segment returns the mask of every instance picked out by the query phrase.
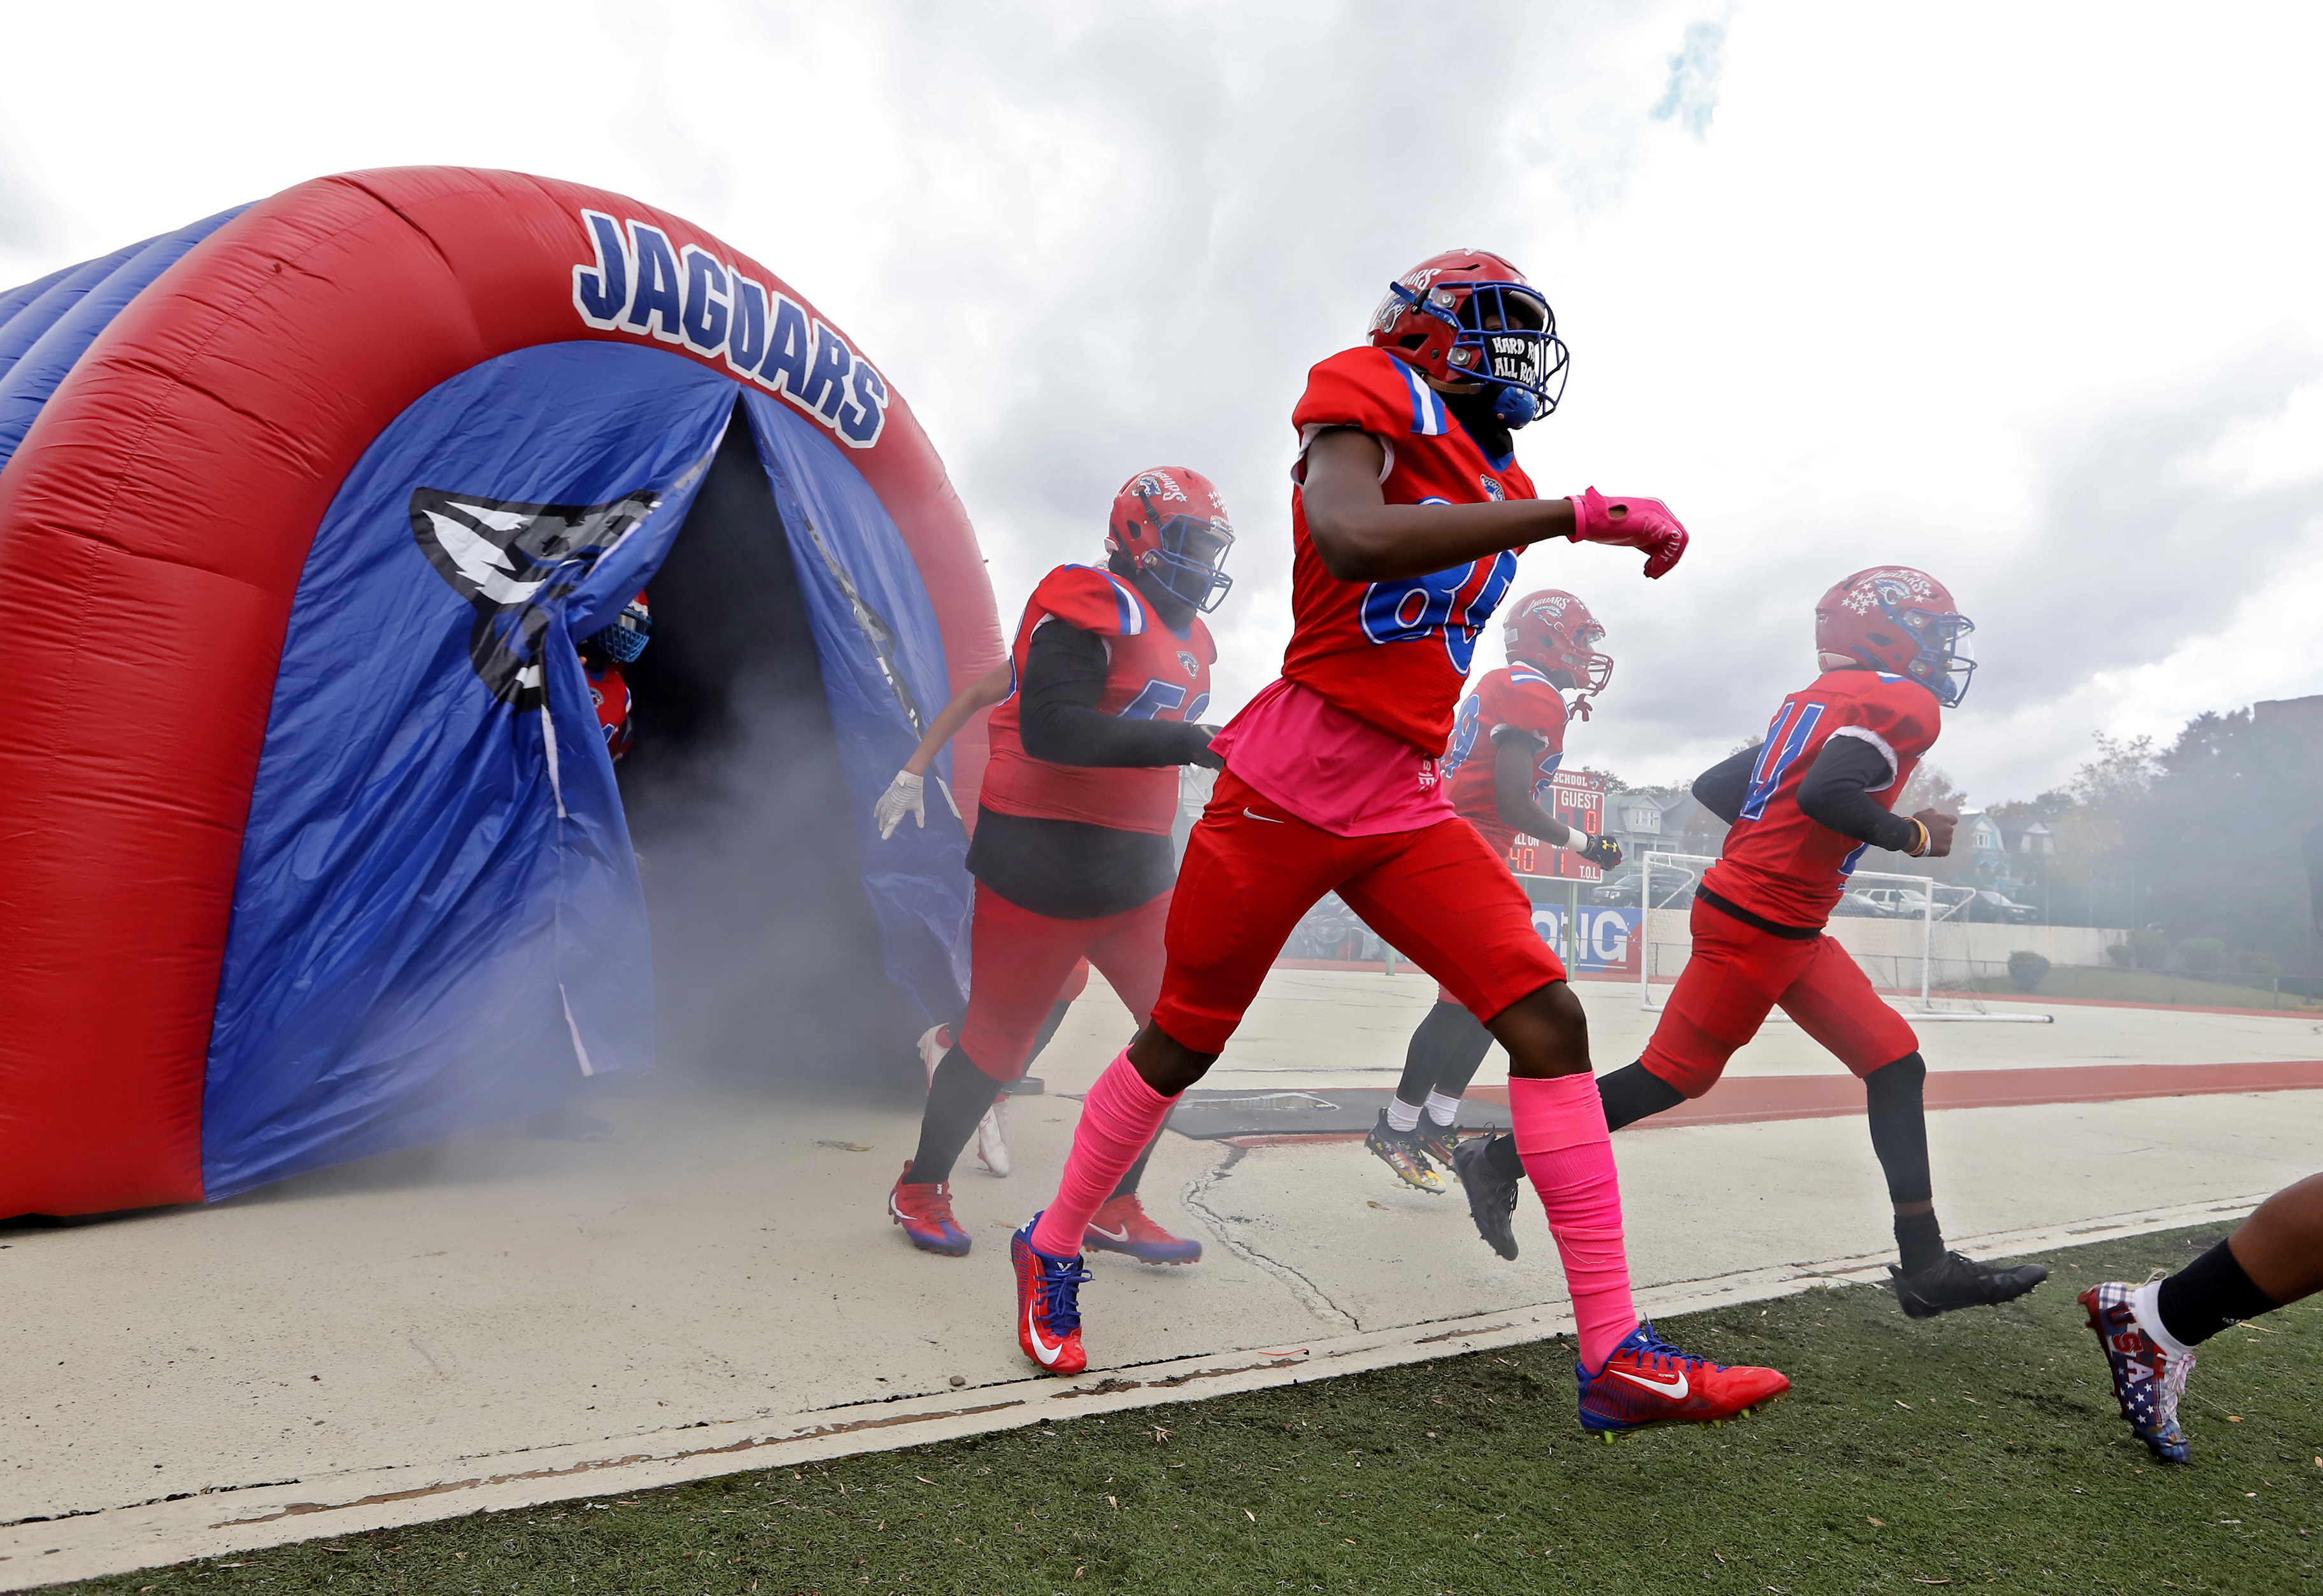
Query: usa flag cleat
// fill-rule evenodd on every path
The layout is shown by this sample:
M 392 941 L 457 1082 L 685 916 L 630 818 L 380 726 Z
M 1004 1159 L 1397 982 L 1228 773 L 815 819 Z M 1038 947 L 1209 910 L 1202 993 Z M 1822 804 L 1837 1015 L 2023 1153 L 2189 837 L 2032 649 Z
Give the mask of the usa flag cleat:
M 971 1250 L 971 1239 L 954 1219 L 948 1182 L 917 1183 L 911 1181 L 912 1166 L 907 1162 L 890 1195 L 889 1206 L 891 1221 L 903 1227 L 913 1244 L 921 1250 L 949 1256 L 964 1256 Z
M 1060 1376 L 1078 1375 L 1087 1368 L 1078 1303 L 1078 1286 L 1091 1278 L 1080 1255 L 1065 1260 L 1042 1253 L 1033 1247 L 1030 1238 L 1041 1216 L 1038 1213 L 1011 1237 L 1011 1255 L 1017 1283 L 1017 1330 L 1022 1351 L 1045 1373 Z
M 2156 1342 L 2140 1325 L 2132 1301 L 2139 1289 L 2120 1282 L 2105 1282 L 2079 1294 L 2090 1329 L 2097 1335 L 2109 1364 L 2114 1391 L 2121 1416 L 2158 1460 L 2172 1464 L 2189 1462 L 2189 1441 L 2176 1416 L 2187 1379 L 2198 1362 L 2192 1351 L 2173 1352 Z
M 1611 1434 L 1660 1423 L 1716 1421 L 1732 1417 L 1789 1390 L 1787 1377 L 1769 1368 L 1718 1365 L 1661 1341 L 1649 1322 L 1641 1322 L 1613 1351 L 1595 1376 L 1576 1363 L 1580 1384 L 1579 1412 L 1582 1424 L 1590 1431 Z
M 1424 1113 L 1414 1133 L 1418 1148 L 1422 1156 L 1437 1166 L 1451 1168 L 1459 1141 L 1458 1124 L 1438 1124 Z
M 1084 1248 L 1123 1253 L 1150 1263 L 1180 1264 L 1198 1261 L 1203 1253 L 1200 1242 L 1174 1235 L 1157 1225 L 1144 1210 L 1137 1194 L 1116 1195 L 1098 1208 L 1085 1231 Z
M 1442 1179 L 1419 1151 L 1417 1133 L 1399 1133 L 1391 1126 L 1383 1107 L 1375 1124 L 1366 1134 L 1363 1146 L 1409 1186 L 1430 1194 L 1441 1194 L 1445 1188 Z

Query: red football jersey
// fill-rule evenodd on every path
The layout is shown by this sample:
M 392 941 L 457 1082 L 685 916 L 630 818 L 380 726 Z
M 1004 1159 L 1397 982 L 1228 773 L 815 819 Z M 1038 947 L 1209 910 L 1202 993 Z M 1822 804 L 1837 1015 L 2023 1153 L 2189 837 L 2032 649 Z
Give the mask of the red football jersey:
M 612 665 L 600 672 L 590 668 L 584 659 L 583 671 L 601 730 L 612 759 L 618 762 L 625 754 L 632 739 L 631 696 L 623 674 Z
M 1859 737 L 1886 756 L 1891 778 L 1871 793 L 1890 810 L 1941 730 L 1941 707 L 1933 692 L 1906 677 L 1863 669 L 1826 672 L 1808 687 L 1787 697 L 1773 720 L 1755 765 L 1740 816 L 1727 834 L 1720 860 L 1706 873 L 1703 884 L 1726 900 L 1777 923 L 1796 927 L 1821 926 L 1838 902 L 1866 846 L 1811 820 L 1796 804 L 1796 792 L 1827 741 L 1834 736 Z
M 1329 574 L 1308 537 L 1302 492 L 1293 489 L 1294 629 L 1281 674 L 1415 748 L 1431 753 L 1445 747 L 1479 634 L 1513 580 L 1517 561 L 1512 551 L 1425 576 L 1368 583 L 1343 582 Z M 1382 493 L 1389 504 L 1468 503 L 1536 497 L 1533 484 L 1511 457 L 1496 466 L 1416 371 L 1385 350 L 1366 346 L 1343 352 L 1315 366 L 1292 418 L 1303 451 L 1293 482 L 1303 480 L 1303 452 L 1318 431 L 1354 427 L 1376 436 L 1387 451 Z
M 1101 567 L 1064 565 L 1044 576 L 1027 604 L 1012 646 L 1012 693 L 992 712 L 987 725 L 991 752 L 979 802 L 996 812 L 1025 817 L 1065 820 L 1140 832 L 1169 833 L 1179 803 L 1178 767 L 1073 767 L 1026 755 L 1021 741 L 1018 692 L 1036 628 L 1051 619 L 1102 637 L 1110 664 L 1099 710 L 1109 715 L 1198 722 L 1208 709 L 1215 645 L 1198 615 L 1183 636 L 1171 632 L 1133 583 Z
M 1507 856 L 1518 833 L 1500 818 L 1495 790 L 1496 749 L 1492 734 L 1510 726 L 1546 741 L 1535 767 L 1532 797 L 1546 811 L 1555 813 L 1552 779 L 1564 757 L 1563 739 L 1569 716 L 1563 694 L 1538 669 L 1519 664 L 1488 673 L 1461 706 L 1442 766 L 1455 809 L 1475 827 L 1495 851 Z

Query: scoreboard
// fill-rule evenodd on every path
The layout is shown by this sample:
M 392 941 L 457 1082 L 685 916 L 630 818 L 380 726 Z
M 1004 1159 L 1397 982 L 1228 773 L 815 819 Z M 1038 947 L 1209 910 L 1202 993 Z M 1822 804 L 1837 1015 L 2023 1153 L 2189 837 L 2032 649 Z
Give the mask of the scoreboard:
M 1574 830 L 1593 836 L 1603 833 L 1607 779 L 1591 773 L 1558 771 L 1550 778 L 1550 792 L 1542 806 Z M 1583 863 L 1575 853 L 1520 833 L 1514 838 L 1507 857 L 1511 868 L 1519 876 L 1535 876 L 1593 883 L 1603 879 L 1601 868 Z

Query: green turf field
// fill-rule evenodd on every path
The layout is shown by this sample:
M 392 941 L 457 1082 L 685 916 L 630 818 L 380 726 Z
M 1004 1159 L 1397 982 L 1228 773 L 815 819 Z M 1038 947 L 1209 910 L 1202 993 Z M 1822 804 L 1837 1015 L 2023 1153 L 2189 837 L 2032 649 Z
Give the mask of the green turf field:
M 2265 984 L 2238 984 L 2227 980 L 2140 970 L 2058 965 L 2047 970 L 2032 999 L 2048 997 L 2123 1004 L 2155 1004 L 2281 1011 L 2285 1014 L 2313 1013 L 2323 1006 L 2294 992 L 2277 992 Z M 1993 975 L 1947 984 L 1942 990 L 2025 996 L 2006 975 Z
M 90 1592 L 283 1591 L 771 1596 L 881 1589 L 938 1592 L 1767 1592 L 1912 1591 L 1943 1586 L 2157 1596 L 2161 1591 L 2274 1592 L 2311 1590 L 2323 1545 L 2323 1298 L 2206 1345 L 2185 1411 L 2196 1461 L 2182 1470 L 2157 1467 L 2120 1423 L 2073 1293 L 2087 1282 L 2182 1264 L 2220 1230 L 2124 1240 L 2047 1256 L 2053 1276 L 2028 1302 L 1914 1325 L 1874 1289 L 1826 1291 L 1666 1323 L 1675 1340 L 1721 1361 L 1770 1362 L 1792 1374 L 1795 1392 L 1747 1421 L 1600 1440 L 1577 1427 L 1569 1343 L 1535 1346 L 670 1489 L 335 1538 L 62 1588 Z

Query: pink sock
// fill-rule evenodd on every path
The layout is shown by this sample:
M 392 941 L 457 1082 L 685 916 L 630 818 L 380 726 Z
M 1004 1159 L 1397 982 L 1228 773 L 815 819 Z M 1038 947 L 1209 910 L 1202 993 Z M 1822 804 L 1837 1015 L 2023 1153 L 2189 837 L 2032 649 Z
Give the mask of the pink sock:
M 1597 1086 L 1592 1075 L 1578 1074 L 1541 1079 L 1510 1078 L 1509 1100 L 1518 1151 L 1547 1214 L 1560 1254 L 1575 1312 L 1582 1363 L 1594 1372 L 1637 1325 L 1625 1253 L 1618 1178 Z
M 1178 1098 L 1162 1096 L 1147 1085 L 1129 1060 L 1125 1048 L 1102 1074 L 1086 1099 L 1056 1197 L 1046 1209 L 1031 1239 L 1033 1249 L 1052 1257 L 1070 1258 L 1081 1254 L 1083 1234 L 1093 1214 L 1114 1192 L 1124 1175 L 1155 1136 Z

